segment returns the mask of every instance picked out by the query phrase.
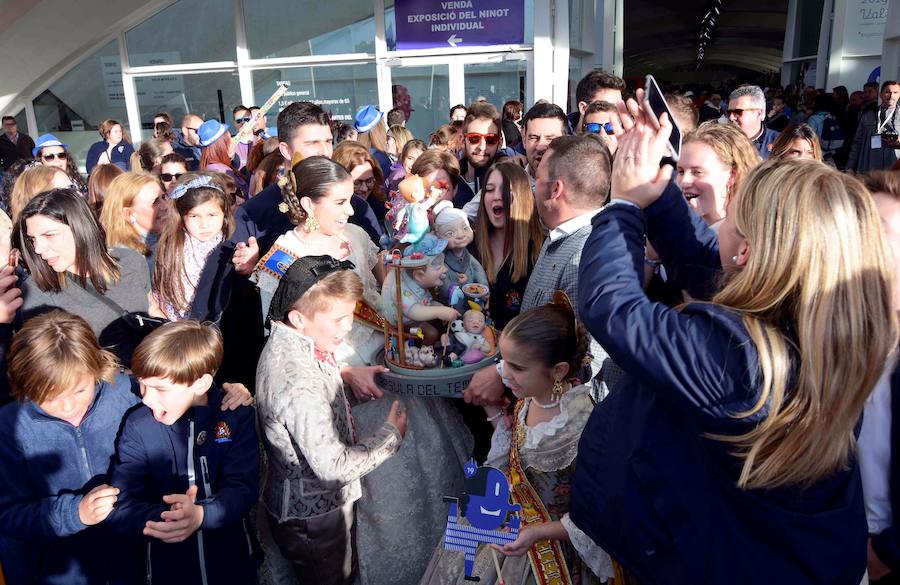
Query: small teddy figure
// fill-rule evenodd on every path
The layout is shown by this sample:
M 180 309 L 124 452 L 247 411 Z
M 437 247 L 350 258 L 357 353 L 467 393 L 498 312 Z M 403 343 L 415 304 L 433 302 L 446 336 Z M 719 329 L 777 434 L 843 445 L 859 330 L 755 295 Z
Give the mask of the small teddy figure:
M 464 329 L 462 332 L 455 332 L 456 337 L 460 342 L 466 346 L 466 351 L 460 356 L 464 364 L 472 364 L 480 361 L 491 352 L 491 348 L 484 335 L 486 324 L 484 314 L 479 311 L 469 310 L 465 312 L 462 320 Z
M 447 280 L 439 287 L 439 299 L 463 313 L 468 305 L 461 289 L 465 284 L 478 283 L 487 287 L 489 283 L 486 273 L 480 263 L 468 252 L 467 247 L 474 240 L 474 233 L 468 222 L 467 216 L 462 210 L 454 208 L 450 201 L 441 201 L 434 206 L 433 210 L 435 235 L 439 238 L 447 241 L 444 262 L 448 270 Z
M 429 368 L 430 367 L 434 367 L 437 363 L 437 357 L 433 346 L 424 346 L 419 348 L 418 357 L 419 364 L 423 367 Z

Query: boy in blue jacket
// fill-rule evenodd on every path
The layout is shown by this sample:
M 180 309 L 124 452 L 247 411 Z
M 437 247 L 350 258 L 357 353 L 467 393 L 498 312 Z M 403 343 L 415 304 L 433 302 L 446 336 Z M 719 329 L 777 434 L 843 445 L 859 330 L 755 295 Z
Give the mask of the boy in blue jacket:
M 114 577 L 121 566 L 130 570 L 137 566 L 138 549 L 127 550 L 127 543 L 114 540 L 104 522 L 116 503 L 118 490 L 107 484 L 107 475 L 116 435 L 126 411 L 140 403 L 129 377 L 119 373 L 114 355 L 101 349 L 89 325 L 79 317 L 57 309 L 28 320 L 12 340 L 9 359 L 9 376 L 15 401 L 0 410 L 0 561 L 8 583 L 84 585 L 118 582 Z
M 259 454 L 253 407 L 244 407 L 228 412 L 219 412 L 223 391 L 213 385 L 213 377 L 223 358 L 222 337 L 215 328 L 193 321 L 167 323 L 146 337 L 134 352 L 132 367 L 146 405 L 127 416 L 117 447 L 110 483 L 120 490 L 116 507 L 107 520 L 118 533 L 145 539 L 147 583 L 222 585 L 255 583 L 259 551 L 247 517 L 258 496 Z

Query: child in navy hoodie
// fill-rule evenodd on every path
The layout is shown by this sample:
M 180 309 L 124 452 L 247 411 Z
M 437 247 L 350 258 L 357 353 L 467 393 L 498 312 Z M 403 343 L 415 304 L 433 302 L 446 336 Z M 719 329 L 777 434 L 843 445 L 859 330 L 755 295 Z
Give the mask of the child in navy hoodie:
M 107 520 L 117 531 L 128 536 L 143 537 L 146 553 L 146 583 L 206 585 L 255 584 L 259 550 L 247 516 L 258 497 L 259 455 L 253 408 L 248 406 L 224 413 L 218 409 L 224 393 L 212 383 L 223 356 L 222 337 L 215 328 L 192 321 L 167 323 L 146 337 L 136 349 L 131 366 L 147 408 L 139 408 L 127 417 L 117 447 L 111 478 L 112 485 L 120 490 L 116 507 Z

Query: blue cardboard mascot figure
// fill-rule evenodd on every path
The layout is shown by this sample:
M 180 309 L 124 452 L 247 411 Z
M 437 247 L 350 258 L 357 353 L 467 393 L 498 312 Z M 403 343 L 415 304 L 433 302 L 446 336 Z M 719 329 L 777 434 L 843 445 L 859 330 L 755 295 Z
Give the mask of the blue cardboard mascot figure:
M 444 501 L 450 503 L 444 539 L 444 549 L 463 552 L 465 556 L 465 580 L 478 582 L 481 578 L 471 575 L 478 546 L 483 543 L 502 545 L 515 541 L 519 532 L 521 520 L 517 513 L 522 508 L 517 504 L 510 504 L 509 499 L 510 489 L 507 477 L 498 469 L 486 466 L 478 467 L 472 458 L 465 464 L 464 471 L 466 476 L 465 491 L 459 498 L 444 497 Z M 508 531 L 501 530 L 506 522 L 508 513 L 511 517 L 507 525 Z M 468 524 L 460 523 L 459 515 L 467 520 Z

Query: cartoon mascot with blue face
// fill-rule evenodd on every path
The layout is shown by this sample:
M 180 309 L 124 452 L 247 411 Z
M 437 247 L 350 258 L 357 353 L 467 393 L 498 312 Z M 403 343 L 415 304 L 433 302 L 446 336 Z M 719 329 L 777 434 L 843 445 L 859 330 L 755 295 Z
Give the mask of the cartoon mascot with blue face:
M 463 552 L 465 556 L 465 580 L 478 582 L 481 578 L 471 575 L 478 547 L 481 543 L 503 545 L 515 541 L 519 532 L 521 520 L 517 513 L 522 508 L 517 504 L 510 504 L 509 499 L 510 490 L 508 480 L 500 470 L 488 466 L 478 467 L 473 459 L 463 467 L 466 477 L 465 490 L 459 498 L 444 497 L 444 501 L 450 503 L 444 539 L 444 549 Z M 509 514 L 511 518 L 507 525 L 508 531 L 502 530 Z M 467 525 L 460 522 L 460 516 L 468 521 Z

